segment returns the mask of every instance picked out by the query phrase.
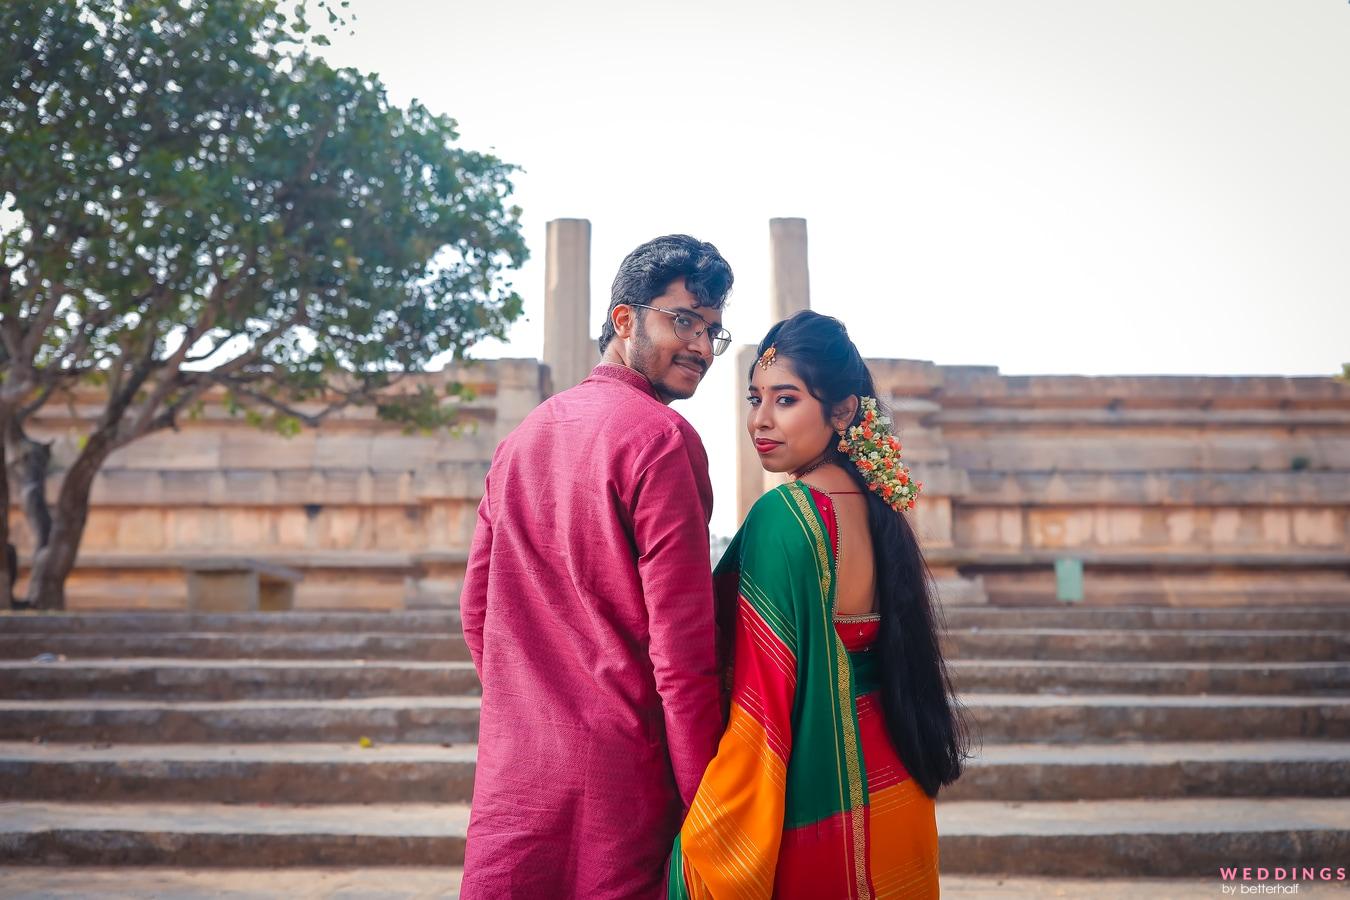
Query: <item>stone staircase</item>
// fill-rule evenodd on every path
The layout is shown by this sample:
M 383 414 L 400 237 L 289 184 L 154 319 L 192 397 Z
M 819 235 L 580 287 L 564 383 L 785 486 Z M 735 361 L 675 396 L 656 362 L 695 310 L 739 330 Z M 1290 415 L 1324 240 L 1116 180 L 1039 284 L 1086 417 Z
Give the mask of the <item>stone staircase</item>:
M 283 613 L 253 615 L 130 613 L 0 615 L 0 896 L 413 896 L 455 897 L 476 754 L 477 684 L 453 612 Z M 953 607 L 946 642 L 954 675 L 980 735 L 980 755 L 939 804 L 945 895 L 959 897 L 1124 896 L 1217 897 L 1220 866 L 1350 865 L 1350 609 Z M 1303 883 L 1299 895 L 1341 892 L 1345 885 Z

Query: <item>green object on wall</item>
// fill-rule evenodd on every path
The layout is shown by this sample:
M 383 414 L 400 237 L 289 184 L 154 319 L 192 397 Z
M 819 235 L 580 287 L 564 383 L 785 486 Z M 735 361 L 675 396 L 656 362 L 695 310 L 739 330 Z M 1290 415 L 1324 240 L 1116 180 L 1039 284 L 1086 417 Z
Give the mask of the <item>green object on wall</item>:
M 1069 603 L 1081 602 L 1084 598 L 1084 572 L 1082 560 L 1070 558 L 1063 558 L 1055 560 L 1056 587 L 1057 599 L 1062 602 Z

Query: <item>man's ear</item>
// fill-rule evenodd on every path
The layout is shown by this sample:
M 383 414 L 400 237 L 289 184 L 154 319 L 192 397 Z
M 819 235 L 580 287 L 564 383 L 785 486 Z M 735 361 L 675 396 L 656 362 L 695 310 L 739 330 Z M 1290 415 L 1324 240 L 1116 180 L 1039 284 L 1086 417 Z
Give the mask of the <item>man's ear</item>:
M 635 310 L 627 304 L 620 304 L 613 309 L 610 315 L 617 337 L 627 340 L 632 337 L 635 326 Z
M 834 405 L 831 417 L 831 425 L 836 432 L 844 430 L 852 421 L 858 410 L 860 402 L 858 396 L 853 395 Z

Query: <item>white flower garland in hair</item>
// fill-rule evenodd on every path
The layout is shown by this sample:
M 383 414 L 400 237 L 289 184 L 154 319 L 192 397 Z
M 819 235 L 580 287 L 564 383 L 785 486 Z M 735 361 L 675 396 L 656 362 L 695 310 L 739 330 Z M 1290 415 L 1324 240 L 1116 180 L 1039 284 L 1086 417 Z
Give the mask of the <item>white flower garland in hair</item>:
M 842 435 L 838 447 L 840 452 L 846 454 L 862 474 L 870 489 L 879 495 L 896 511 L 913 509 L 923 485 L 913 480 L 909 469 L 901 461 L 901 444 L 891 431 L 891 419 L 878 415 L 876 398 L 863 395 L 860 400 L 863 417 L 861 424 L 852 426 Z

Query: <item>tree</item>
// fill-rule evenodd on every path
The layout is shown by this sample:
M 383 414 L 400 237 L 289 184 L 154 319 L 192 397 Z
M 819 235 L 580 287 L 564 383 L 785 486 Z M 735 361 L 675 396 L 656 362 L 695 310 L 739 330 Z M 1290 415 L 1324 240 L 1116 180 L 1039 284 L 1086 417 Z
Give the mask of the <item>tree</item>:
M 431 423 L 447 401 L 421 390 L 388 403 L 386 388 L 446 352 L 456 357 L 485 336 L 501 337 L 522 306 L 505 276 L 527 257 L 516 207 L 509 205 L 513 165 L 457 146 L 456 122 L 415 102 L 395 107 L 376 77 L 330 66 L 312 53 L 306 10 L 270 0 L 68 0 L 20 4 L 5 11 L 0 61 L 0 165 L 0 430 L 10 466 L 21 470 L 25 499 L 43 500 L 42 445 L 28 438 L 23 425 L 44 404 L 80 386 L 97 385 L 102 411 L 65 471 L 47 523 L 44 500 L 27 511 L 38 540 L 27 597 L 34 606 L 60 609 L 87 516 L 91 483 L 109 454 L 148 434 L 175 426 L 212 389 L 224 390 L 234 406 L 279 428 L 319 422 L 336 408 L 379 400 L 381 416 Z M 9 479 L 0 479 L 1 536 L 8 542 Z

